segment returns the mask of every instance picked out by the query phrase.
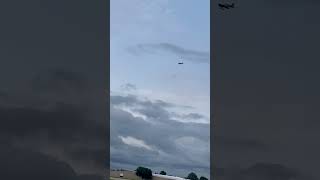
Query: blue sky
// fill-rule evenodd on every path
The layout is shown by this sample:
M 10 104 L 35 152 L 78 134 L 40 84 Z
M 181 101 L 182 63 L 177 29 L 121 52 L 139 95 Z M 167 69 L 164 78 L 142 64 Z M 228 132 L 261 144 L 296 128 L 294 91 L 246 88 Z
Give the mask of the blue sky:
M 205 147 L 209 147 L 208 142 L 209 133 L 210 111 L 210 50 L 210 8 L 209 0 L 194 1 L 188 0 L 111 0 L 111 27 L 110 42 L 111 60 L 110 65 L 111 97 L 117 97 L 128 98 L 128 95 L 136 97 L 136 101 L 143 102 L 150 101 L 156 107 L 152 112 L 156 114 L 165 112 L 171 116 L 160 116 L 171 120 L 179 122 L 182 126 L 187 126 L 191 123 L 195 123 L 205 129 L 204 134 L 193 138 L 200 138 L 207 137 L 203 141 Z M 147 143 L 143 139 L 141 135 L 139 140 L 132 134 L 128 134 L 126 139 L 118 132 L 114 132 L 111 136 L 117 137 L 120 142 L 129 146 L 127 142 L 131 140 L 145 148 Z M 149 120 L 145 110 L 138 112 L 132 108 L 121 106 L 110 105 L 118 110 L 122 110 L 136 118 L 142 118 L 151 122 L 155 119 Z M 158 107 L 157 100 L 168 103 L 176 104 L 174 107 Z M 204 148 L 202 155 L 197 152 L 190 152 L 190 154 L 197 153 L 201 156 L 208 157 L 209 149 Z M 192 140 L 191 134 L 184 134 L 184 142 Z M 201 165 L 202 169 L 198 171 L 209 175 L 208 169 L 202 168 L 206 166 Z M 111 119 L 111 128 L 116 126 L 119 127 L 115 119 Z M 184 65 L 177 65 L 179 61 L 183 61 Z M 119 164 L 115 159 L 111 164 Z M 182 171 L 176 170 L 175 172 L 185 173 L 181 167 Z M 185 108 L 181 106 L 187 106 L 192 108 Z M 159 152 L 165 151 L 158 148 Z M 113 154 L 111 150 L 111 160 Z M 183 145 L 186 149 L 188 146 Z M 160 123 L 159 119 L 156 123 Z M 207 167 L 209 163 L 205 163 Z M 138 147 L 136 143 L 135 148 Z

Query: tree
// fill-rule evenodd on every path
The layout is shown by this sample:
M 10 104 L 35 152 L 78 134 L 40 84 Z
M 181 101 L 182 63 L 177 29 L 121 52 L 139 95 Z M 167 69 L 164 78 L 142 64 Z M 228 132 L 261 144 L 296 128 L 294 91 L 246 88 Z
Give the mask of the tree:
M 138 167 L 136 170 L 136 175 L 142 178 L 143 179 L 152 179 L 152 171 L 150 169 L 143 167 Z
M 199 180 L 196 174 L 192 172 L 190 173 L 189 174 L 186 179 L 195 180 Z
M 201 176 L 199 180 L 209 180 L 205 177 Z
M 164 171 L 161 171 L 160 173 L 161 175 L 165 175 L 168 174 Z

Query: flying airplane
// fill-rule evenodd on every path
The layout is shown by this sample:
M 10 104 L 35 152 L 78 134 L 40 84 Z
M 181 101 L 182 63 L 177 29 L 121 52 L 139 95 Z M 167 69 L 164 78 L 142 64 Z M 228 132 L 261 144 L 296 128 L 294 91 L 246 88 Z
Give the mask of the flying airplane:
M 218 6 L 221 7 L 219 8 L 223 10 L 226 9 L 234 8 L 235 6 L 235 4 L 234 3 L 230 4 L 227 3 L 223 4 L 219 3 Z
M 178 64 L 183 64 L 183 62 L 179 62 Z

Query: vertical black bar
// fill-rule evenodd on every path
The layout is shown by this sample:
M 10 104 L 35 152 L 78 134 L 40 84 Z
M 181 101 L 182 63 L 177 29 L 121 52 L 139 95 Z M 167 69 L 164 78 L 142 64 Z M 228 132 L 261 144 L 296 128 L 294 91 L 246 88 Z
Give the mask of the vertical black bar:
M 105 0 L 88 1 L 84 0 L 31 0 L 27 1 L 21 0 L 16 1 L 2 0 L 0 6 L 0 99 L 0 179 L 16 180 L 21 179 L 44 180 L 74 180 L 101 179 L 108 174 L 109 164 L 109 12 L 109 1 Z
M 106 113 L 107 111 L 106 124 L 107 131 L 106 140 L 106 162 L 105 162 L 107 166 L 106 169 L 106 179 L 110 180 L 109 179 L 110 175 L 110 131 L 110 2 L 109 0 L 107 1 L 104 0 L 104 3 L 105 1 L 107 7 L 106 16 L 107 21 L 105 25 L 106 31 L 106 46 L 105 51 L 107 52 L 106 55 L 106 60 L 105 62 L 107 71 L 105 71 L 106 73 L 106 81 L 105 79 L 106 84 L 106 88 L 107 92 L 105 93 L 107 98 L 106 105 Z

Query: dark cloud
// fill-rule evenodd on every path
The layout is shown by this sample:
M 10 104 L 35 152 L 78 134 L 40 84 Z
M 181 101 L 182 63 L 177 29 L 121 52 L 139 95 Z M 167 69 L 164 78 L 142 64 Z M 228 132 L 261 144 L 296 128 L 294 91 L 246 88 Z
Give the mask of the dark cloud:
M 128 52 L 134 53 L 132 54 L 138 55 L 146 53 L 148 54 L 169 53 L 179 56 L 179 58 L 182 58 L 182 61 L 185 60 L 198 63 L 209 63 L 210 61 L 210 54 L 209 52 L 205 52 L 193 50 L 186 49 L 176 45 L 168 43 L 161 43 L 157 44 L 139 44 L 134 47 L 130 47 Z
M 136 105 L 134 104 L 138 101 L 136 96 L 132 95 L 123 96 L 119 96 L 113 95 L 115 96 L 110 96 L 110 103 L 114 105 L 128 105 L 126 106 Z
M 114 105 L 136 106 L 142 106 L 148 108 L 157 109 L 159 110 L 165 108 L 179 107 L 184 108 L 192 109 L 193 107 L 181 105 L 174 104 L 169 102 L 166 102 L 162 100 L 158 100 L 151 101 L 147 99 L 143 100 L 140 100 L 137 96 L 132 94 L 129 94 L 124 96 L 112 95 L 110 98 L 110 103 Z

